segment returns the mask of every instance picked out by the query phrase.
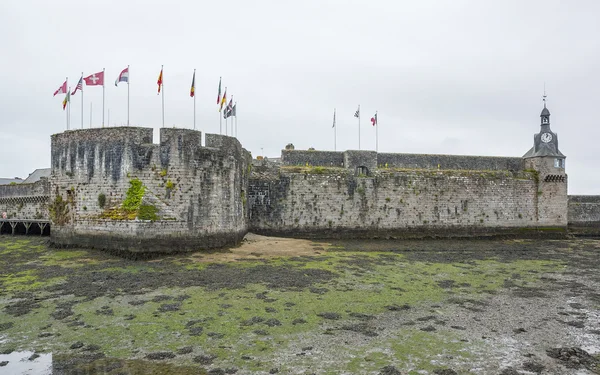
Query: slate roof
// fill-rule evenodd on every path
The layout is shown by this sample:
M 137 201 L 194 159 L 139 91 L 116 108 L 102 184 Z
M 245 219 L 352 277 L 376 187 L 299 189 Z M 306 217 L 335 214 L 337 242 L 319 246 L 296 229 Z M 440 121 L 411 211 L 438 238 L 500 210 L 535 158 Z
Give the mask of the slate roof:
M 49 177 L 51 173 L 51 168 L 40 168 L 42 169 L 37 169 L 32 172 L 23 182 L 24 183 L 33 183 L 38 181 L 43 177 Z

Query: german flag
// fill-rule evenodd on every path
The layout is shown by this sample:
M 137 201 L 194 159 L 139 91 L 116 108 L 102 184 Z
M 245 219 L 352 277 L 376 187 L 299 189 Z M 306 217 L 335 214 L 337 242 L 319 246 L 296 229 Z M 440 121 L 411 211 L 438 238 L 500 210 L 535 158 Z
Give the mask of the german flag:
M 194 97 L 195 95 L 195 70 L 194 70 L 192 83 L 191 86 L 190 93 L 190 97 Z

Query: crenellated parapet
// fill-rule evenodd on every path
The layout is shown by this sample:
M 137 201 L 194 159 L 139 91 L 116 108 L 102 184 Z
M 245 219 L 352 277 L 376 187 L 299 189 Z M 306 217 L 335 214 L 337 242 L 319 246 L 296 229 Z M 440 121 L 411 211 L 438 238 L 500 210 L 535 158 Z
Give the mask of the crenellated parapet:
M 50 204 L 53 224 L 51 241 L 59 245 L 76 245 L 132 252 L 164 252 L 187 251 L 232 245 L 240 241 L 247 230 L 245 195 L 250 155 L 235 138 L 216 135 L 206 135 L 208 147 L 202 147 L 202 132 L 186 129 L 161 128 L 159 144 L 152 143 L 152 128 L 121 127 L 117 128 L 89 129 L 69 131 L 52 136 L 52 172 L 50 180 Z

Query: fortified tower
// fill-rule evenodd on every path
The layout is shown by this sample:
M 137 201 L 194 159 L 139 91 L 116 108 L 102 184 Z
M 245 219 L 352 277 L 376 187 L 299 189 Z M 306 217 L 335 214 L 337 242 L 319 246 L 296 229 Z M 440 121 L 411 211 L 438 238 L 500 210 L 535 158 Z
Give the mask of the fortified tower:
M 206 133 L 206 146 L 201 146 L 201 133 L 192 129 L 160 128 L 160 144 L 152 143 L 153 128 L 116 127 L 111 128 L 72 130 L 52 136 L 52 168 L 50 180 L 50 217 L 52 221 L 52 243 L 61 246 L 70 245 L 131 252 L 179 252 L 236 245 L 247 232 L 246 196 L 250 155 L 235 138 Z
M 541 121 L 540 127 L 540 132 L 534 135 L 534 145 L 523 157 L 525 160 L 525 168 L 537 171 L 538 175 L 537 205 L 537 221 L 540 226 L 550 225 L 555 227 L 557 224 L 567 227 L 567 208 L 568 204 L 567 187 L 567 176 L 565 172 L 565 162 L 566 156 L 559 151 L 557 134 L 550 129 L 550 113 L 546 106 L 545 95 L 544 97 L 544 107 L 540 115 Z

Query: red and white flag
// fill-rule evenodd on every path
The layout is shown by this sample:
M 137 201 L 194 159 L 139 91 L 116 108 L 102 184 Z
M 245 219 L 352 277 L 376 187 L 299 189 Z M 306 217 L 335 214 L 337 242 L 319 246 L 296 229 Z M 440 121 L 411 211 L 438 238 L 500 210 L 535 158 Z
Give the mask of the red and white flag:
M 75 89 L 71 94 L 71 95 L 75 95 L 78 90 L 81 91 L 82 91 L 83 87 L 83 77 L 81 77 Z
M 84 79 L 87 86 L 104 85 L 104 71 L 100 71 L 102 72 L 95 73 L 87 77 L 83 78 Z
M 67 81 L 66 81 L 54 92 L 53 96 L 57 96 L 55 95 L 62 93 L 67 93 Z
M 375 126 L 376 126 L 378 122 L 377 121 L 377 111 L 374 116 L 371 119 L 372 125 Z

